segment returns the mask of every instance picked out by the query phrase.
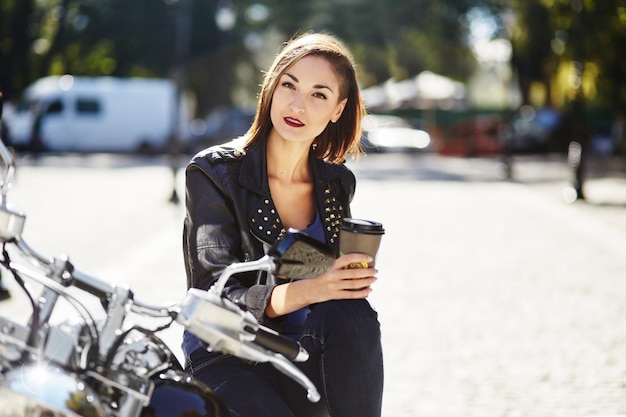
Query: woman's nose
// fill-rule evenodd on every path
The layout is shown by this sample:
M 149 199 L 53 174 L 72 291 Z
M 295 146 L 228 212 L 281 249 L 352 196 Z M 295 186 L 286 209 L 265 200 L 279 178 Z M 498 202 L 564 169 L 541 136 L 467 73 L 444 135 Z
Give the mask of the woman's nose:
M 292 111 L 300 113 L 304 111 L 304 99 L 302 95 L 298 93 L 294 94 L 294 95 L 290 105 Z

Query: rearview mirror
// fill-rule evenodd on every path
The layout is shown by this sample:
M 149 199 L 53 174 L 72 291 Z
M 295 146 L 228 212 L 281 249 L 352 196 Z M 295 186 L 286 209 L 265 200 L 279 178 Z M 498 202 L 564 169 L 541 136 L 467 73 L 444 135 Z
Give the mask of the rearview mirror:
M 331 248 L 314 238 L 300 231 L 293 229 L 289 229 L 282 239 L 274 243 L 268 252 L 268 255 L 274 258 L 275 267 L 274 274 L 278 277 L 284 279 L 301 279 L 312 278 L 321 275 L 331 268 L 334 262 L 334 255 Z

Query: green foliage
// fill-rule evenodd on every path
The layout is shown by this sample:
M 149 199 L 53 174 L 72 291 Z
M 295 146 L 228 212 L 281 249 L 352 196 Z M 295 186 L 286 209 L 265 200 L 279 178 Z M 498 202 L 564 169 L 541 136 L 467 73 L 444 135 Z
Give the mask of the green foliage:
M 419 1 L 351 0 L 293 2 L 282 0 L 268 0 L 263 3 L 270 14 L 266 20 L 255 19 L 249 10 L 259 10 L 257 1 L 235 0 L 228 4 L 215 0 L 52 0 L 47 2 L 30 0 L 0 0 L 0 6 L 4 12 L 0 44 L 3 58 L 0 64 L 0 76 L 4 84 L 10 84 L 8 95 L 15 95 L 28 83 L 41 76 L 49 74 L 71 73 L 77 75 L 99 75 L 168 77 L 182 66 L 196 77 L 186 85 L 192 88 L 216 84 L 202 79 L 202 72 L 195 67 L 201 62 L 207 75 L 220 79 L 220 86 L 234 81 L 232 68 L 243 65 L 255 65 L 243 43 L 253 33 L 263 34 L 270 30 L 281 33 L 283 40 L 296 33 L 308 30 L 326 30 L 336 34 L 355 50 L 365 85 L 379 83 L 391 77 L 401 78 L 412 76 L 425 68 L 461 78 L 468 75 L 471 68 L 471 60 L 461 41 L 462 31 L 457 19 L 476 1 L 462 0 L 423 0 Z M 216 12 L 225 4 L 233 9 L 237 17 L 236 26 L 222 32 L 216 25 Z M 219 89 L 217 101 L 228 103 L 228 93 Z M 208 91 L 195 91 L 200 96 L 210 95 Z M 178 28 L 182 12 L 186 18 Z M 207 102 L 204 107 L 219 104 Z M 259 72 L 264 68 L 254 68 Z
M 516 22 L 511 28 L 511 37 L 514 53 L 512 63 L 517 71 L 522 92 L 526 93 L 525 102 L 530 101 L 527 95 L 530 82 L 542 82 L 549 92 L 560 74 L 558 68 L 569 62 L 583 62 L 583 76 L 588 85 L 593 84 L 593 88 L 588 88 L 586 100 L 596 105 L 609 105 L 617 111 L 623 112 L 626 105 L 626 65 L 620 53 L 626 46 L 626 3 L 622 0 L 508 0 L 507 5 L 515 11 Z M 565 97 L 571 99 L 571 94 Z

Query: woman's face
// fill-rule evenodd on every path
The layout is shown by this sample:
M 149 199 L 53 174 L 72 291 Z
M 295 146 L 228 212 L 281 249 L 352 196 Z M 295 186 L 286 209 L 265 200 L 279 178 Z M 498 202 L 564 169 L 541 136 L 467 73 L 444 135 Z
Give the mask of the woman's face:
M 306 56 L 295 63 L 284 72 L 278 81 L 271 103 L 270 115 L 273 126 L 273 133 L 278 135 L 285 140 L 311 143 L 326 127 L 329 122 L 335 122 L 339 119 L 348 99 L 340 100 L 339 91 L 339 79 L 326 59 L 318 56 Z

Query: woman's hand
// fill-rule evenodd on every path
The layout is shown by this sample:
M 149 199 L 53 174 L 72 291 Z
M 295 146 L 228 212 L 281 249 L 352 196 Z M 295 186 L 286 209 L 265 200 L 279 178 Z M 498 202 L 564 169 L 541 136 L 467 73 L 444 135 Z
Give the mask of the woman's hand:
M 332 300 L 343 299 L 355 299 L 366 298 L 372 291 L 371 285 L 376 281 L 377 270 L 373 268 L 353 267 L 357 265 L 361 266 L 372 261 L 371 257 L 365 254 L 353 253 L 344 255 L 336 259 L 332 268 L 322 275 L 315 278 L 295 281 L 275 287 L 266 314 L 270 317 L 275 317 L 289 313 L 311 304 Z
M 337 299 L 348 299 L 365 298 L 372 292 L 371 286 L 376 280 L 377 269 L 367 267 L 367 264 L 373 260 L 370 256 L 363 254 L 353 253 L 344 255 L 336 259 L 332 268 L 324 274 L 314 279 L 318 281 L 315 289 L 319 300 L 313 302 L 319 302 Z

